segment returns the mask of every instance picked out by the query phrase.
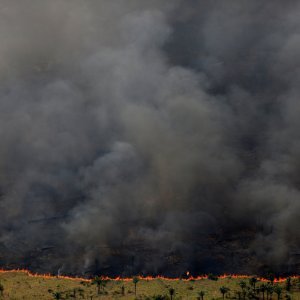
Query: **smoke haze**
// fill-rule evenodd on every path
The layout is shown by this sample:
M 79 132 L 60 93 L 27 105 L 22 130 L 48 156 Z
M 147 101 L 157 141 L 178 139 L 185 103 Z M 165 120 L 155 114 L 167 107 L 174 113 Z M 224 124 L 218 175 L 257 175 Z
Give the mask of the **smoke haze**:
M 210 272 L 261 272 L 267 270 L 292 273 L 300 270 L 300 101 L 300 7 L 297 1 L 279 1 L 115 0 L 57 0 L 53 1 L 27 0 L 0 0 L 0 263 L 2 267 L 25 266 L 34 270 L 80 274 L 100 273 L 113 275 L 152 274 L 179 275 L 188 270 L 195 274 Z

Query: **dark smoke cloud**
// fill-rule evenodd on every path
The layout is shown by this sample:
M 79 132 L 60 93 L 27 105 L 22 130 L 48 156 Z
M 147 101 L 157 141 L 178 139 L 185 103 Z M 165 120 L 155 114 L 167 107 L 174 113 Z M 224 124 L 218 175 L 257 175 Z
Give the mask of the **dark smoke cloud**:
M 189 270 L 195 273 L 213 272 L 260 272 L 267 269 L 283 272 L 296 272 L 299 265 L 300 176 L 299 98 L 300 60 L 300 8 L 298 1 L 234 1 L 90 0 L 24 1 L 2 0 L 0 4 L 0 219 L 0 262 L 2 266 L 24 265 L 36 270 L 81 274 L 98 272 L 110 274 L 158 273 L 177 275 Z

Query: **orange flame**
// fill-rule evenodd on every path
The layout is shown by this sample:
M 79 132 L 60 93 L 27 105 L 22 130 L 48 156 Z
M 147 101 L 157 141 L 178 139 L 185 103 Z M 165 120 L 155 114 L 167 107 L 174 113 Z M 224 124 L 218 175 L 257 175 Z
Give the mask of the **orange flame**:
M 30 277 L 33 277 L 47 279 L 65 279 L 75 281 L 91 282 L 93 279 L 89 279 L 80 277 L 62 275 L 42 274 L 34 273 L 28 270 L 24 269 L 16 269 L 8 270 L 0 269 L 0 274 L 7 273 L 24 273 Z M 160 279 L 166 281 L 175 281 L 179 280 L 188 281 L 194 281 L 206 279 L 209 277 L 206 275 L 198 276 L 194 276 L 190 275 L 190 272 L 186 272 L 187 278 L 175 278 L 165 277 L 160 275 L 156 276 L 137 276 L 140 280 L 151 281 Z M 249 279 L 254 276 L 247 275 L 231 274 L 224 274 L 217 277 L 220 279 L 225 279 L 229 278 L 240 279 Z M 114 277 L 102 276 L 103 280 L 119 281 L 123 281 L 127 282 L 132 281 L 132 277 Z M 287 280 L 286 276 L 273 279 L 275 283 L 281 283 Z M 266 278 L 261 277 L 257 277 L 258 281 L 267 282 L 270 281 Z M 295 279 L 299 279 L 300 277 L 299 275 L 294 275 L 289 278 Z

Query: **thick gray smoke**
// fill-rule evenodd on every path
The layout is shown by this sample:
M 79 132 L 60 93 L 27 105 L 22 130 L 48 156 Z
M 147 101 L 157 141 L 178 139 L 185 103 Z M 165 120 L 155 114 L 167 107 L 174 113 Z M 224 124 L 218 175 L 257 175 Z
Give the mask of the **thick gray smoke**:
M 36 270 L 80 274 L 103 273 L 113 275 L 142 273 L 179 275 L 188 270 L 194 273 L 215 272 L 261 272 L 267 270 L 286 272 L 299 272 L 300 224 L 300 6 L 298 1 L 107 0 L 58 0 L 52 1 L 30 0 L 0 0 L 0 263 L 2 267 L 26 266 Z

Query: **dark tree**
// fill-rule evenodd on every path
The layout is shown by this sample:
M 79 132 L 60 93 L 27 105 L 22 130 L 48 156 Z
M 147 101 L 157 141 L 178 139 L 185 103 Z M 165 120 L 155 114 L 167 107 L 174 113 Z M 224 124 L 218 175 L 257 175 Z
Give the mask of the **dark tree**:
M 169 293 L 171 300 L 172 300 L 175 293 L 175 289 L 173 288 L 169 288 Z
M 245 300 L 246 298 L 247 292 L 245 288 L 244 290 L 242 290 L 243 299 Z
M 4 288 L 3 284 L 0 283 L 0 295 L 3 296 L 4 292 Z
M 222 286 L 221 288 L 220 286 L 220 291 L 222 295 L 223 299 L 224 300 L 226 294 L 227 294 L 229 290 L 230 289 L 224 286 Z
M 137 277 L 133 277 L 133 281 L 135 290 L 135 294 L 136 296 L 136 291 L 137 283 L 139 282 L 139 278 Z
M 245 281 L 241 281 L 240 280 L 239 285 L 243 291 L 245 289 L 247 285 Z
M 273 285 L 274 284 L 275 276 L 273 273 L 269 273 L 271 274 L 268 274 L 267 278 L 269 279 L 271 284 Z
M 241 291 L 236 291 L 237 299 L 240 300 L 241 300 L 241 295 L 242 295 Z
M 268 300 L 272 299 L 272 295 L 274 290 L 272 289 L 274 288 L 272 284 L 273 283 L 269 283 L 266 287 L 267 295 L 267 300 Z
M 202 300 L 204 299 L 205 292 L 203 291 L 201 291 L 197 294 L 199 294 L 199 298 Z
M 265 284 L 261 284 L 260 288 L 259 289 L 262 294 L 263 298 L 263 300 L 265 299 L 265 293 L 267 288 Z
M 256 285 L 256 284 L 258 280 L 256 277 L 253 277 L 249 279 L 249 283 L 253 288 L 254 290 Z
M 53 297 L 55 300 L 59 300 L 62 299 L 62 293 L 58 292 L 54 292 L 56 293 L 53 293 Z
M 282 292 L 282 287 L 278 286 L 280 285 L 275 285 L 277 286 L 274 286 L 274 291 L 277 295 L 277 299 L 279 300 L 281 296 Z
M 285 285 L 286 291 L 290 291 L 292 286 L 291 279 L 291 277 L 287 277 L 286 282 L 286 287 Z
M 97 291 L 98 295 L 100 294 L 101 290 L 103 290 L 106 285 L 108 280 L 104 279 L 101 275 L 100 277 L 98 276 L 97 276 L 93 279 L 92 284 L 95 284 L 97 287 Z

